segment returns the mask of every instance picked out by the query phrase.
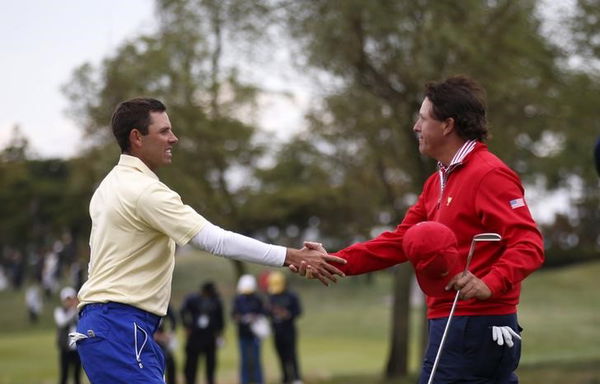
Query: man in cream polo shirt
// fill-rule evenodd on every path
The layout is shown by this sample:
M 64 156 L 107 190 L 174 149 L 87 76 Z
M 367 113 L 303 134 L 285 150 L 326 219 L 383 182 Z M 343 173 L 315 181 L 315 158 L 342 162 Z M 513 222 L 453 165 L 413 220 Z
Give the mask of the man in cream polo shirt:
M 91 251 L 88 272 L 88 279 L 79 292 L 80 319 L 77 331 L 71 337 L 76 340 L 83 366 L 92 383 L 163 383 L 164 359 L 161 350 L 152 337 L 160 319 L 166 312 L 171 293 L 175 246 L 191 243 L 208 252 L 229 258 L 271 266 L 287 266 L 294 270 L 308 266 L 314 276 L 326 285 L 344 273 L 327 262 L 346 262 L 339 258 L 308 249 L 293 249 L 264 243 L 220 228 L 212 224 L 187 205 L 183 204 L 179 195 L 161 182 L 153 171 L 172 162 L 172 149 L 178 140 L 174 134 L 164 105 L 158 99 L 138 98 L 119 103 L 113 115 L 111 127 L 122 152 L 119 162 L 99 185 L 90 202 L 90 214 L 92 221 L 90 240 Z

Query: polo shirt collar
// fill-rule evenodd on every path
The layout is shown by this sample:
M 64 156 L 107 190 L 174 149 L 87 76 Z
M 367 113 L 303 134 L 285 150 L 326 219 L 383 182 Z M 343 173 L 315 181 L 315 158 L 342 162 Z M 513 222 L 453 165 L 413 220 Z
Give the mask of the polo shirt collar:
M 455 154 L 452 159 L 449 165 L 446 167 L 440 162 L 438 162 L 438 169 L 443 172 L 449 173 L 463 163 L 464 159 L 473 151 L 477 144 L 477 140 L 467 140 Z
M 134 156 L 123 154 L 121 154 L 118 165 L 128 167 L 134 168 L 140 171 L 146 175 L 155 179 L 159 180 L 158 176 L 144 163 L 138 158 Z

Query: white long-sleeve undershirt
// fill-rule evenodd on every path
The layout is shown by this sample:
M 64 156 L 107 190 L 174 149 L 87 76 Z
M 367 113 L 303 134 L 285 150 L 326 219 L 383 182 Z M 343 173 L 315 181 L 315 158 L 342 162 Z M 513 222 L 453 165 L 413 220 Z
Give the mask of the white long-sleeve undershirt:
M 287 251 L 285 247 L 266 243 L 257 240 L 240 234 L 225 230 L 209 222 L 207 222 L 199 232 L 192 238 L 191 243 L 203 250 L 216 255 L 237 260 L 256 263 L 271 266 L 283 266 Z

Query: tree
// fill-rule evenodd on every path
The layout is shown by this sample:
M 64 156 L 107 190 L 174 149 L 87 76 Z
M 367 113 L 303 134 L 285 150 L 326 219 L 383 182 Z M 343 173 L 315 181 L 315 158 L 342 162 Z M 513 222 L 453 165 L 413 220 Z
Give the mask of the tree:
M 113 57 L 105 59 L 98 70 L 87 63 L 75 70 L 72 81 L 64 88 L 72 103 L 72 111 L 95 144 L 95 148 L 114 146 L 108 126 L 110 113 L 119 102 L 135 96 L 147 95 L 164 100 L 173 119 L 174 132 L 181 139 L 175 150 L 177 160 L 162 179 L 181 194 L 184 200 L 216 224 L 235 230 L 241 230 L 239 212 L 242 191 L 232 183 L 232 173 L 251 176 L 250 168 L 262 152 L 262 148 L 253 141 L 256 128 L 247 116 L 252 114 L 258 89 L 240 81 L 234 55 L 228 51 L 227 42 L 235 43 L 237 35 L 250 36 L 257 31 L 249 20 L 256 8 L 246 6 L 247 2 L 234 0 L 224 1 L 202 0 L 157 0 L 157 15 L 161 18 L 156 33 L 136 38 L 124 43 Z M 109 155 L 101 156 L 105 174 L 117 153 L 112 149 Z M 245 271 L 242 263 L 234 262 L 236 273 L 240 275 Z M 86 156 L 96 156 L 98 151 L 94 151 Z

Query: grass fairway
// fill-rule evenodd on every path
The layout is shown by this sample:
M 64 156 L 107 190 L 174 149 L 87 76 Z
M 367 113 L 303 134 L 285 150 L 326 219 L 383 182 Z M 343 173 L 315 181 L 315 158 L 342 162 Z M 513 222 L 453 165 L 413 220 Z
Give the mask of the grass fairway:
M 386 272 L 375 273 L 369 285 L 364 277 L 349 278 L 328 289 L 315 282 L 291 277 L 292 288 L 300 294 L 306 312 L 299 322 L 300 342 L 300 362 L 307 384 L 387 384 L 381 377 L 388 350 L 390 315 L 390 274 Z M 519 374 L 522 384 L 600 384 L 600 304 L 596 292 L 597 278 L 600 274 L 600 261 L 562 269 L 537 272 L 525 282 L 520 309 L 520 322 L 523 327 L 524 348 Z M 38 324 L 29 326 L 23 303 L 23 292 L 0 292 L 0 309 L 0 384 L 51 384 L 57 381 L 57 353 L 54 341 L 54 327 L 51 317 L 52 310 L 58 301 L 52 300 L 46 304 L 42 318 Z M 214 257 L 185 253 L 179 257 L 175 273 L 173 299 L 174 306 L 178 308 L 185 294 L 198 288 L 201 282 L 210 279 L 216 281 L 229 311 L 235 284 L 231 263 Z M 227 323 L 226 346 L 220 349 L 218 379 L 221 384 L 237 384 L 237 342 L 233 324 Z M 263 346 L 263 364 L 269 383 L 277 383 L 279 374 L 270 339 Z M 177 357 L 179 372 L 183 363 L 183 337 L 180 331 L 180 346 Z M 411 377 L 393 384 L 415 383 L 416 377 Z M 252 267 L 252 272 L 258 274 L 261 270 Z M 203 376 L 203 364 L 198 374 Z

